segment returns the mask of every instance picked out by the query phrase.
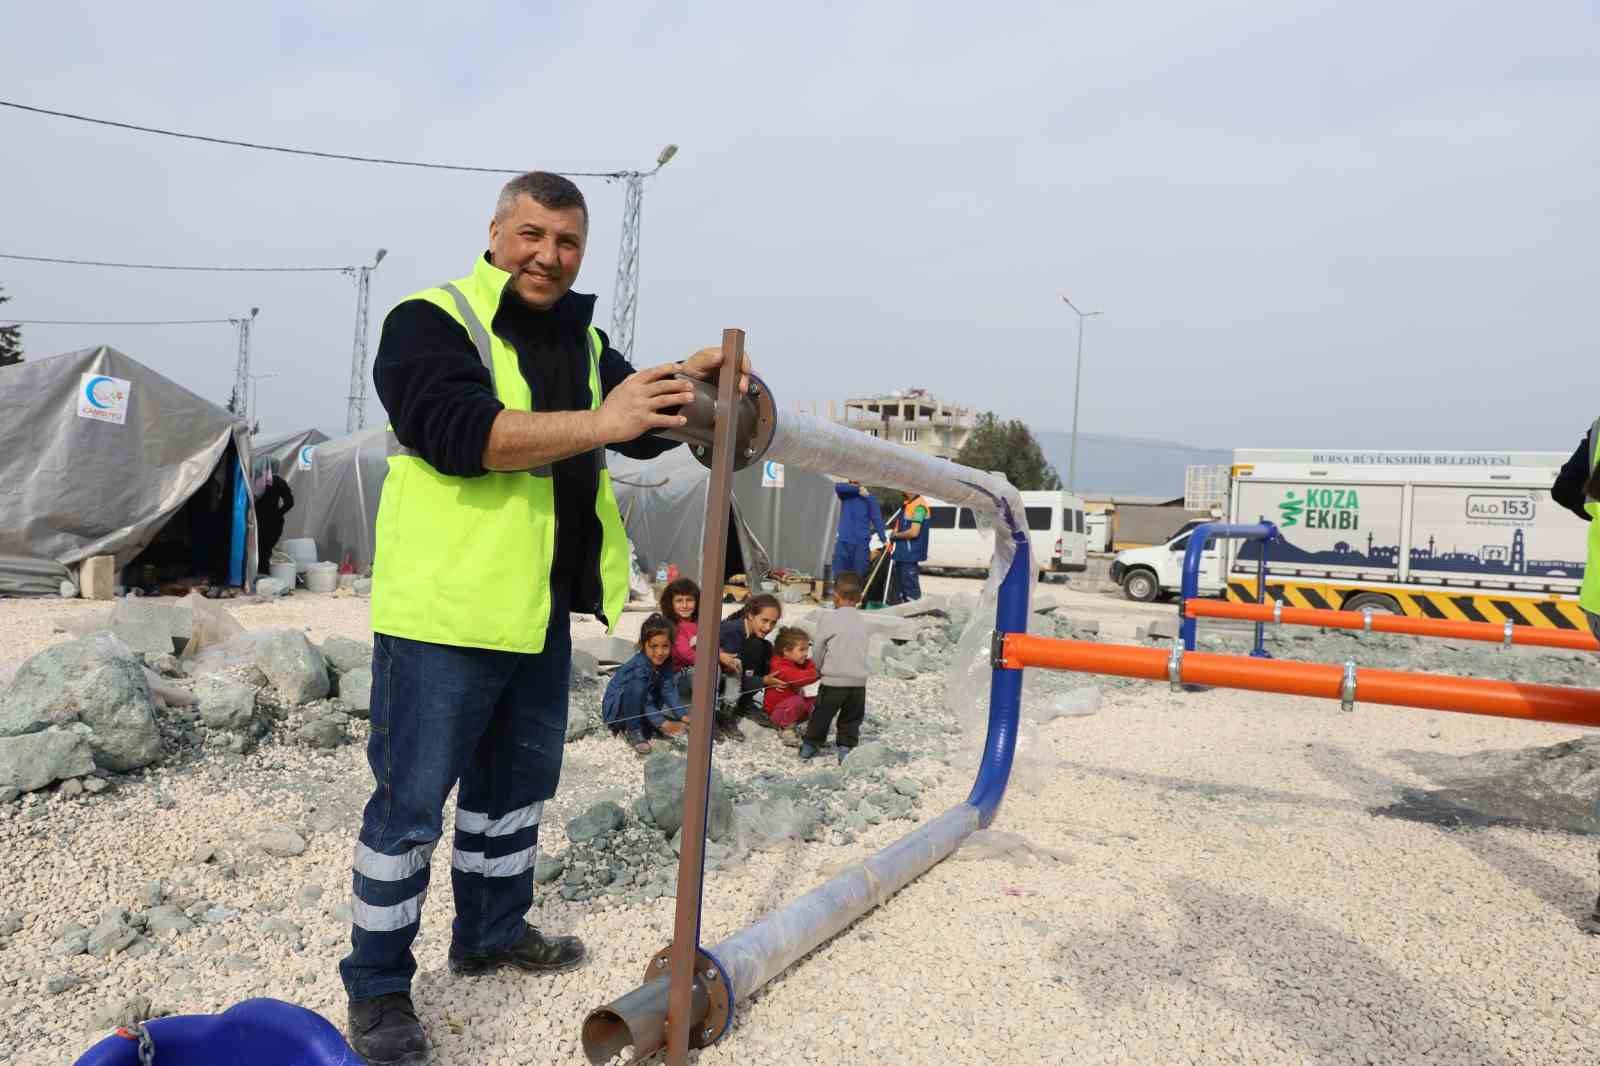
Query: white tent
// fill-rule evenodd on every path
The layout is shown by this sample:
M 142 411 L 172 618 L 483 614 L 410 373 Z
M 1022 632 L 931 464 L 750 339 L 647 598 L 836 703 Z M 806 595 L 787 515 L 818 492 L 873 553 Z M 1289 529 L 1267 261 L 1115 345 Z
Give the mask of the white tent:
M 743 572 L 755 578 L 778 566 L 820 576 L 824 562 L 830 558 L 839 507 L 832 480 L 814 471 L 791 468 L 781 470 L 781 478 L 771 478 L 763 463 L 738 472 L 734 478 L 728 574 Z M 646 574 L 662 565 L 675 564 L 688 576 L 698 576 L 701 557 L 709 473 L 684 447 L 644 462 L 610 454 L 609 466 L 629 537 Z

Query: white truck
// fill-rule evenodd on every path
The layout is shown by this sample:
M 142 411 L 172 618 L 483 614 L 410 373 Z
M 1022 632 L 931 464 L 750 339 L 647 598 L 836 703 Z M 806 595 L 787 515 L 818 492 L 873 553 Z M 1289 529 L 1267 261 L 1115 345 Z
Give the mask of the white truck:
M 1352 610 L 1372 609 L 1413 616 L 1579 629 L 1587 625 L 1576 601 L 1586 561 L 1586 524 L 1554 502 L 1548 492 L 1567 455 L 1555 453 L 1238 450 L 1234 454 L 1225 522 L 1274 521 L 1282 538 L 1266 546 L 1267 596 L 1295 606 Z M 1195 522 L 1187 522 L 1162 545 L 1117 553 L 1110 573 L 1129 599 L 1149 601 L 1180 592 L 1184 557 Z M 1216 541 L 1204 551 L 1198 593 L 1255 603 L 1260 546 L 1258 542 Z

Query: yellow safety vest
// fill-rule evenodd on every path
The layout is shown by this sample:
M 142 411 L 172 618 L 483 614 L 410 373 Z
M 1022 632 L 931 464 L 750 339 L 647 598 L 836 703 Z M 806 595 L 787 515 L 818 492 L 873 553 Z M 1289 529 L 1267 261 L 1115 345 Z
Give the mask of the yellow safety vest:
M 444 475 L 395 439 L 391 426 L 388 470 L 378 509 L 372 595 L 372 625 L 375 632 L 439 644 L 529 653 L 542 652 L 551 615 L 550 574 L 554 554 L 557 519 L 551 468 L 463 477 Z M 471 275 L 406 298 L 430 302 L 461 324 L 490 372 L 498 401 L 512 411 L 533 411 L 532 388 L 522 375 L 515 349 L 491 329 L 509 285 L 511 276 L 480 257 Z M 601 448 L 595 509 L 602 535 L 599 563 L 602 619 L 613 629 L 627 599 L 630 549 Z M 602 404 L 599 333 L 590 326 L 589 388 L 593 410 Z M 573 604 L 574 610 L 587 611 L 594 605 Z
M 1591 614 L 1600 615 L 1600 502 L 1586 496 L 1585 507 L 1591 518 L 1588 539 L 1588 553 L 1584 578 L 1580 598 L 1581 607 Z M 1591 449 L 1590 462 L 1591 479 L 1600 465 L 1600 419 L 1596 419 L 1590 431 L 1589 440 Z

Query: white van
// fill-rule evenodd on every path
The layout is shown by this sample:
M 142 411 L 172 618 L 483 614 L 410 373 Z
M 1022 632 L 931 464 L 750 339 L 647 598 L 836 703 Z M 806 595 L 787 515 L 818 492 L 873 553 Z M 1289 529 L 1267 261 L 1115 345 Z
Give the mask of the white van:
M 1082 498 L 1059 491 L 1026 491 L 1021 493 L 1035 564 L 1041 572 L 1081 572 L 1087 569 L 1087 540 Z M 988 569 L 993 555 L 993 530 L 980 530 L 973 510 L 930 499 L 930 528 L 928 556 L 922 567 L 932 569 Z

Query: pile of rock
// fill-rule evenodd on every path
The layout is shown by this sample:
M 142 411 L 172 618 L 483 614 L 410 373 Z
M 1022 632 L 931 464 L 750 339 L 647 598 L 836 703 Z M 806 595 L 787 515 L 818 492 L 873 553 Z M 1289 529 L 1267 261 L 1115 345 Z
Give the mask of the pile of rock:
M 298 630 L 239 633 L 195 655 L 175 655 L 190 644 L 191 613 L 174 606 L 134 599 L 119 602 L 105 621 L 109 628 L 46 649 L 25 662 L 0 695 L 0 803 L 60 782 L 68 795 L 101 792 L 108 786 L 103 776 L 135 772 L 158 762 L 210 750 L 242 754 L 254 749 L 281 722 L 296 743 L 328 749 L 350 742 L 349 719 L 368 717 L 372 682 L 370 645 L 335 635 L 319 650 Z

